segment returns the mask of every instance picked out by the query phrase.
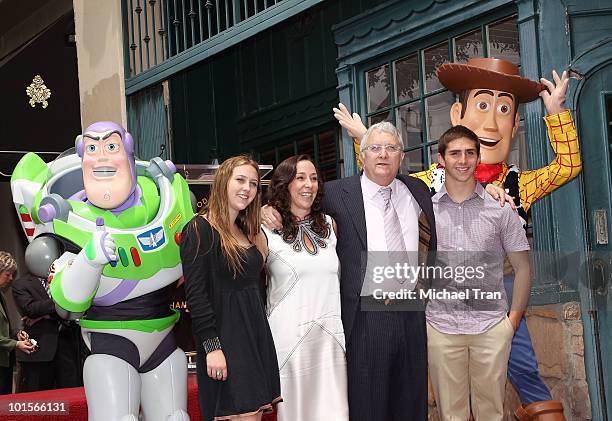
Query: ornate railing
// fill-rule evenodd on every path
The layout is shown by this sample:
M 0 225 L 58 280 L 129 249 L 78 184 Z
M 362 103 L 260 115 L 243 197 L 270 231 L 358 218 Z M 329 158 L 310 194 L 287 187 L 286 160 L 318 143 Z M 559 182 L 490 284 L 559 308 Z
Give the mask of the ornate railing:
M 126 78 L 134 77 L 193 47 L 210 39 L 284 1 L 282 0 L 123 0 L 123 13 L 125 34 L 124 41 L 127 54 Z
M 325 0 L 122 0 L 122 11 L 124 36 L 125 88 L 128 96 L 148 87 L 152 86 L 193 65 L 235 45 L 320 3 Z

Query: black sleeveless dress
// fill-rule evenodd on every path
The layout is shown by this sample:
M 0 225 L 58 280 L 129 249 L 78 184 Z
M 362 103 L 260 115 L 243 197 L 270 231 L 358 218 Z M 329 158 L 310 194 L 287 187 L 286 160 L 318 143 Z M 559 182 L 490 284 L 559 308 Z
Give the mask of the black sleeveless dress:
M 221 249 L 219 235 L 204 218 L 197 216 L 185 229 L 181 239 L 181 251 L 187 300 L 194 332 L 197 339 L 197 372 L 200 408 L 204 420 L 224 420 L 232 416 L 253 414 L 259 411 L 272 411 L 272 405 L 280 401 L 280 385 L 278 365 L 274 343 L 268 323 L 261 293 L 261 272 L 264 264 L 263 257 L 255 245 L 243 251 L 243 270 L 234 276 Z M 215 336 L 219 338 L 227 363 L 228 377 L 226 381 L 213 380 L 206 373 L 206 354 L 202 344 L 204 340 Z

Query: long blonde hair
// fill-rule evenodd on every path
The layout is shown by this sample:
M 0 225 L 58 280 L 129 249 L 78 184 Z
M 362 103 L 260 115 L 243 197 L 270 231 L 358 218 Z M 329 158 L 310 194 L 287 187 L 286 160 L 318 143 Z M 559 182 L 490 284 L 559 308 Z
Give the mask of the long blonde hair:
M 218 231 L 220 238 L 223 253 L 235 275 L 243 270 L 242 264 L 244 259 L 242 253 L 245 249 L 232 234 L 229 213 L 227 190 L 227 186 L 232 176 L 233 170 L 238 166 L 249 165 L 254 168 L 257 174 L 258 188 L 254 199 L 244 210 L 240 211 L 236 220 L 237 225 L 252 242 L 260 232 L 261 218 L 261 202 L 259 169 L 257 162 L 244 155 L 240 155 L 228 159 L 221 164 L 216 173 L 208 201 L 198 215 L 205 215 L 211 226 Z

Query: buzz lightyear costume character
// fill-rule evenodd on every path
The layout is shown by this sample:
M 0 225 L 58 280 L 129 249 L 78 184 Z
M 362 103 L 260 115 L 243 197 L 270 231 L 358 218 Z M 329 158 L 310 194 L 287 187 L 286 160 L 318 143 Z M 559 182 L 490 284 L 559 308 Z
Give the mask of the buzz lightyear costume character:
M 120 126 L 111 122 L 97 122 L 88 127 L 76 141 L 76 154 L 62 156 L 49 165 L 32 153 L 25 155 L 16 167 L 11 180 L 13 199 L 29 242 L 57 240 L 63 253 L 53 264 L 49 278 L 51 294 L 59 314 L 67 319 L 79 319 L 84 339 L 92 354 L 86 359 L 83 373 L 90 421 L 137 421 L 141 409 L 145 420 L 189 420 L 187 412 L 187 362 L 184 352 L 176 346 L 172 330 L 180 315 L 169 307 L 167 288 L 182 276 L 179 248 L 181 230 L 194 214 L 187 184 L 171 162 L 155 158 L 149 162 L 135 161 L 133 138 Z
M 565 71 L 561 78 L 553 71 L 554 83 L 542 78 L 540 83 L 521 77 L 517 66 L 505 60 L 492 58 L 472 58 L 466 64 L 450 63 L 441 65 L 437 71 L 438 78 L 444 86 L 459 96 L 459 100 L 451 108 L 450 116 L 452 125 L 463 125 L 475 132 L 480 138 L 481 162 L 476 170 L 475 176 L 479 182 L 494 183 L 503 187 L 514 199 L 520 215 L 526 225 L 527 213 L 534 202 L 576 177 L 582 169 L 578 137 L 570 111 L 564 108 L 565 96 L 569 79 Z M 552 421 L 565 420 L 561 403 L 553 400 L 548 388 L 540 376 L 534 350 L 525 320 L 523 316 L 513 339 L 508 369 L 508 377 L 517 389 L 523 405 L 516 410 L 515 415 L 521 420 L 540 420 Z M 521 123 L 517 104 L 535 100 L 542 96 L 547 113 L 545 118 L 550 144 L 556 155 L 554 160 L 547 166 L 534 170 L 522 171 L 516 166 L 506 164 L 512 140 Z M 366 130 L 358 114 L 351 114 L 341 103 L 338 109 L 334 109 L 335 117 L 354 139 L 356 155 L 359 163 L 359 142 Z M 444 169 L 434 163 L 429 169 L 409 175 L 422 179 L 434 193 L 444 184 Z M 506 277 L 506 289 L 511 297 L 513 277 Z

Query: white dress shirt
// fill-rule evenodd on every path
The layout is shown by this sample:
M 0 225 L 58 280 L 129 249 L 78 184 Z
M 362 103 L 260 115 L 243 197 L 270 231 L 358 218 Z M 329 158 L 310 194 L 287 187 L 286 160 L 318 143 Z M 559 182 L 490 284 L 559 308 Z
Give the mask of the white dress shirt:
M 408 252 L 418 252 L 419 236 L 418 220 L 420 213 L 420 207 L 410 192 L 407 186 L 400 180 L 394 179 L 390 185 L 392 190 L 391 197 L 391 201 L 397 213 L 401 225 L 404 243 Z M 388 251 L 387 247 L 384 228 L 384 219 L 382 211 L 377 204 L 377 197 L 379 189 L 387 186 L 380 186 L 372 181 L 363 173 L 361 177 L 361 185 L 365 212 L 365 216 L 367 231 L 367 243 L 368 251 Z

